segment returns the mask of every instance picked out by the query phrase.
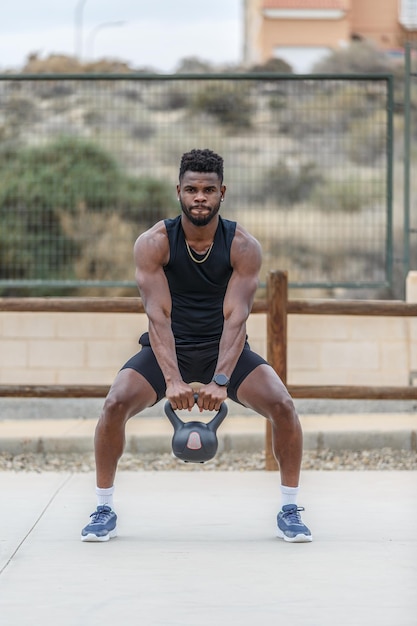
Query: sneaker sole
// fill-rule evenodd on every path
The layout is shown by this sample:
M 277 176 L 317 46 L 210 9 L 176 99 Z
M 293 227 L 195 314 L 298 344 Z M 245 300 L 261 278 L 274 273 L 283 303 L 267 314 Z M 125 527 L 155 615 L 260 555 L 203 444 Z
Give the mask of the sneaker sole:
M 86 535 L 81 535 L 81 541 L 86 542 L 106 542 L 110 540 L 112 538 L 117 537 L 117 531 L 115 528 L 106 535 L 100 536 L 93 534 L 95 533 L 90 533 Z
M 294 543 L 303 543 L 312 542 L 312 535 L 310 535 L 300 534 L 293 537 L 289 537 L 284 534 L 279 528 L 277 531 L 277 537 L 282 539 L 287 542 Z

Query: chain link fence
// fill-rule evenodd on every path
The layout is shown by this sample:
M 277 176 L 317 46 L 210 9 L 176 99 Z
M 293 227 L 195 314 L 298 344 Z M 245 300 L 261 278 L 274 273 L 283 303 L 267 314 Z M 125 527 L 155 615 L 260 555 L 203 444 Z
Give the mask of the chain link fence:
M 264 254 L 261 282 L 270 269 L 288 269 L 290 286 L 308 288 L 377 288 L 389 285 L 392 277 L 393 237 L 392 230 L 393 88 L 391 75 L 320 76 L 240 75 L 219 75 L 7 76 L 0 77 L 0 295 L 54 294 L 135 295 L 132 247 L 137 236 L 156 221 L 178 213 L 175 189 L 181 155 L 192 148 L 209 148 L 224 156 L 227 196 L 221 211 L 224 217 L 238 220 L 260 240 Z
M 417 269 L 417 183 L 416 178 L 413 174 L 417 157 L 416 143 L 417 135 L 417 43 L 410 42 L 405 45 L 405 83 L 404 106 L 404 265 L 404 277 L 410 269 Z

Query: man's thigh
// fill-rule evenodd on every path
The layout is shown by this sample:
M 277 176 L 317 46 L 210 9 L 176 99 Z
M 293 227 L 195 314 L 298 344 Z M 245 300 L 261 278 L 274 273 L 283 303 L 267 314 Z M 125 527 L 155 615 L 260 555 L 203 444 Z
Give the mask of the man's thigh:
M 269 364 L 261 364 L 252 371 L 243 381 L 239 387 L 237 394 L 239 402 L 245 406 L 254 410 L 258 413 L 266 417 L 270 415 L 271 409 L 274 405 L 284 402 L 293 402 L 286 387 L 274 370 Z
M 124 364 L 119 373 L 119 377 L 124 372 L 129 371 L 133 371 L 140 375 L 141 378 L 145 379 L 154 390 L 156 394 L 156 398 L 155 402 L 163 398 L 165 395 L 166 386 L 164 377 L 154 354 L 150 346 L 145 346 L 138 353 L 133 356 Z

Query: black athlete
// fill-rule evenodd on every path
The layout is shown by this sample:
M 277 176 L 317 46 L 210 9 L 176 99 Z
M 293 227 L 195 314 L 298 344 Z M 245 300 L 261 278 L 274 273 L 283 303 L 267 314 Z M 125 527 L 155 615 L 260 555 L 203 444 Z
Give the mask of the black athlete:
M 279 464 L 281 480 L 281 509 L 278 515 L 278 535 L 289 542 L 306 542 L 312 539 L 309 529 L 302 523 L 297 502 L 302 452 L 302 429 L 291 398 L 286 388 L 271 366 L 260 356 L 251 350 L 247 342 L 246 325 L 257 287 L 262 258 L 259 242 L 238 224 L 220 217 L 219 210 L 227 192 L 223 181 L 223 159 L 211 150 L 193 150 L 182 156 L 177 191 L 182 213 L 177 218 L 162 220 L 138 237 L 134 247 L 135 276 L 149 322 L 148 331 L 140 338 L 141 350 L 122 367 L 108 393 L 95 433 L 95 441 L 97 510 L 91 515 L 91 522 L 82 530 L 82 541 L 106 541 L 116 535 L 116 514 L 113 509 L 113 494 L 117 465 L 124 448 L 126 421 L 165 396 L 174 409 L 191 409 L 194 405 L 194 390 L 190 383 L 197 381 L 203 383 L 198 392 L 199 410 L 219 410 L 221 403 L 228 397 L 266 417 L 272 424 L 274 454 Z

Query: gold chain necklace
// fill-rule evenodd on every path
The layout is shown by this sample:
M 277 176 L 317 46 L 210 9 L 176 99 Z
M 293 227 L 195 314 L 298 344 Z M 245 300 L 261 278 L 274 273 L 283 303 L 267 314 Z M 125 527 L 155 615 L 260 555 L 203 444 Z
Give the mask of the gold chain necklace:
M 214 244 L 214 240 L 211 244 L 208 250 L 205 255 L 202 259 L 198 259 L 193 256 L 192 252 L 187 240 L 185 240 L 187 250 L 190 257 L 195 263 L 199 263 L 200 264 L 205 262 L 208 258 L 210 254 Z

